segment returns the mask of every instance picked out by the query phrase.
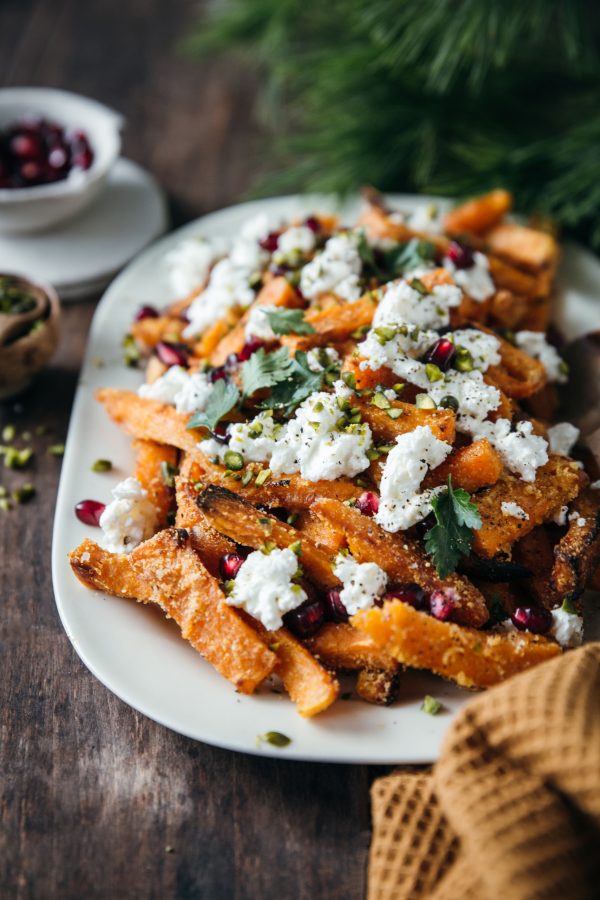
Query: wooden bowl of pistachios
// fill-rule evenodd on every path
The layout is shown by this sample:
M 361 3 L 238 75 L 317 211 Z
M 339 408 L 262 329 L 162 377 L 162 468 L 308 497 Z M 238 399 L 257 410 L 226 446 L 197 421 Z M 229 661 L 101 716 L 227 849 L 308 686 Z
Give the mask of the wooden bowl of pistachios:
M 48 363 L 58 343 L 60 322 L 60 304 L 56 292 L 48 285 L 35 282 L 23 276 L 10 273 L 0 273 L 0 400 L 16 395 L 26 389 L 34 378 Z

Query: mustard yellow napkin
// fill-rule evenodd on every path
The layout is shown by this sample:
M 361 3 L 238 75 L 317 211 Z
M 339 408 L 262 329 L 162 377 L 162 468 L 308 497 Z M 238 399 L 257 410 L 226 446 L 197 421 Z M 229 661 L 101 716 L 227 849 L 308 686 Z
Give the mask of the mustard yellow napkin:
M 373 837 L 370 854 L 368 900 L 555 900 L 589 900 L 600 897 L 600 643 L 594 643 L 536 667 L 475 698 L 459 714 L 446 737 L 439 761 L 430 772 L 401 771 L 375 781 L 372 790 Z

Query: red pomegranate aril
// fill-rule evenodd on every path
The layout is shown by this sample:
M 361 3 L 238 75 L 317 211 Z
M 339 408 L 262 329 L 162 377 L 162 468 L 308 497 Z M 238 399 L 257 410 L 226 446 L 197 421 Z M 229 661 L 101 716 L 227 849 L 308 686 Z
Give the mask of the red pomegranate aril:
M 187 367 L 188 363 L 188 350 L 186 346 L 165 341 L 159 341 L 156 346 L 155 351 L 161 362 L 170 367 L 175 365 Z
M 456 606 L 456 592 L 451 588 L 441 588 L 433 591 L 430 596 L 430 611 L 432 616 L 441 621 L 446 621 L 450 617 Z
M 552 613 L 543 607 L 517 607 L 511 617 L 512 624 L 519 630 L 531 632 L 537 634 L 546 634 L 552 628 L 553 622 Z
M 244 345 L 238 356 L 239 362 L 245 362 L 256 352 L 265 345 L 262 340 L 255 338 L 250 338 Z
M 94 158 L 91 150 L 87 149 L 74 155 L 72 159 L 73 167 L 84 170 L 88 170 L 91 166 Z
M 219 443 L 224 444 L 228 444 L 232 436 L 227 432 L 227 426 L 220 423 L 215 426 L 215 427 L 210 433 L 213 438 Z
M 305 219 L 304 224 L 307 227 L 314 233 L 320 232 L 321 226 L 319 220 L 314 216 L 310 216 Z
M 141 321 L 145 319 L 152 318 L 159 318 L 159 313 L 156 308 L 150 305 L 142 305 L 138 310 L 135 316 L 135 321 Z
M 219 564 L 219 568 L 222 579 L 226 581 L 235 579 L 244 561 L 244 557 L 238 554 L 232 553 L 228 553 L 222 557 Z
M 24 181 L 29 182 L 35 182 L 41 180 L 44 173 L 44 168 L 41 163 L 34 160 L 30 160 L 23 163 L 19 170 L 20 174 Z
M 228 373 L 225 366 L 219 366 L 211 370 L 209 374 L 210 379 L 213 383 L 226 378 Z
M 454 344 L 449 340 L 445 338 L 441 338 L 428 350 L 424 358 L 425 363 L 431 363 L 437 366 L 441 371 L 445 372 L 449 369 L 456 352 Z
M 457 269 L 466 269 L 472 267 L 474 263 L 473 251 L 467 246 L 456 241 L 452 241 L 449 245 L 446 254 L 447 258 L 454 264 Z
M 278 247 L 280 233 L 276 231 L 271 232 L 265 237 L 259 241 L 261 248 L 271 253 L 275 252 Z
M 427 608 L 428 596 L 424 590 L 420 586 L 415 583 L 404 583 L 394 587 L 386 592 L 383 599 L 385 601 L 397 599 L 412 606 L 414 609 L 423 610 Z
M 91 499 L 86 499 L 76 504 L 75 509 L 75 513 L 78 519 L 83 523 L 90 526 L 99 527 L 100 523 L 100 518 L 105 509 L 105 504 Z
M 379 498 L 377 494 L 369 491 L 365 491 L 356 499 L 356 508 L 364 515 L 371 517 L 377 513 L 379 508 Z
M 307 638 L 313 636 L 321 627 L 325 618 L 325 611 L 323 603 L 319 600 L 315 600 L 309 599 L 299 607 L 287 613 L 283 618 L 285 625 L 297 636 L 301 638 Z
M 19 132 L 10 140 L 10 149 L 15 157 L 25 160 L 36 160 L 42 158 L 44 150 L 41 140 L 32 133 Z
M 327 593 L 325 600 L 325 605 L 328 619 L 334 622 L 339 623 L 348 621 L 348 613 L 345 606 L 341 600 L 340 595 L 340 591 L 333 589 Z

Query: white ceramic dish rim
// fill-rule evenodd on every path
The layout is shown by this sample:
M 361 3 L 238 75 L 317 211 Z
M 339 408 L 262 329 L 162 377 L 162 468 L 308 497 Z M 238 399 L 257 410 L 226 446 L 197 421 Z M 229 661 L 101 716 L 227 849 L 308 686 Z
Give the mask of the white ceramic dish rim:
M 202 232 L 207 235 L 236 215 L 241 220 L 258 211 L 276 211 L 284 215 L 332 207 L 331 198 L 322 199 L 293 196 L 243 204 L 213 213 L 156 242 L 128 266 L 107 290 L 94 317 L 82 373 L 82 384 L 78 389 L 72 414 L 56 508 L 53 542 L 53 578 L 58 611 L 70 641 L 87 667 L 105 686 L 133 708 L 174 731 L 221 748 L 267 756 L 304 761 L 377 764 L 426 763 L 435 760 L 453 713 L 471 696 L 424 673 L 409 673 L 408 698 L 387 710 L 362 703 L 339 703 L 320 717 L 309 721 L 299 718 L 287 698 L 277 698 L 280 707 L 274 707 L 274 696 L 237 697 L 228 684 L 200 659 L 202 688 L 217 697 L 216 721 L 190 725 L 180 710 L 173 710 L 159 685 L 160 697 L 144 697 L 137 672 L 118 671 L 118 665 L 108 664 L 89 629 L 102 628 L 103 613 L 112 615 L 113 607 L 103 606 L 101 602 L 123 604 L 118 599 L 95 596 L 96 608 L 81 613 L 72 598 L 78 590 L 65 558 L 69 543 L 65 533 L 74 528 L 64 517 L 72 515 L 73 492 L 72 482 L 83 451 L 75 443 L 76 435 L 84 426 L 82 418 L 91 389 L 85 382 L 94 380 L 93 356 L 103 347 L 102 330 L 123 303 L 123 296 L 131 296 L 126 312 L 129 317 L 142 299 L 130 290 L 146 267 L 151 267 L 168 249 L 184 237 Z M 166 655 L 154 664 L 167 667 L 167 653 L 178 666 L 183 663 L 183 652 L 196 656 L 175 633 L 163 634 L 159 641 L 157 620 L 143 619 L 141 612 L 126 604 L 116 614 L 144 631 L 144 641 L 150 641 Z M 292 743 L 283 751 L 264 743 L 257 747 L 253 738 L 266 730 L 280 730 L 292 737 Z M 435 693 L 449 709 L 447 715 L 431 717 L 417 710 L 425 692 Z M 402 205 L 429 204 L 434 198 L 401 196 L 391 198 Z M 240 731 L 228 721 L 218 702 L 240 714 Z M 576 250 L 595 266 L 594 275 L 600 279 L 600 265 L 591 254 Z M 346 743 L 354 736 L 364 738 L 366 729 L 368 739 L 355 749 Z M 252 722 L 252 734 L 242 733 L 242 720 Z M 416 733 L 406 742 L 406 727 L 418 728 Z M 120 651 L 129 653 L 131 644 L 121 640 Z M 589 325 L 582 323 L 572 333 L 585 331 Z M 164 637 L 177 646 L 177 650 L 162 642 Z M 119 635 L 110 634 L 119 643 Z
M 124 125 L 124 119 L 120 114 L 96 100 L 56 88 L 12 87 L 0 89 L 0 128 L 13 121 L 14 117 L 30 113 L 40 114 L 58 118 L 61 124 L 73 128 L 77 127 L 87 132 L 94 152 L 94 159 L 90 168 L 51 184 L 28 187 L 0 189 L 0 205 L 22 204 L 38 200 L 56 199 L 85 192 L 105 177 L 119 156 L 121 148 L 121 131 Z

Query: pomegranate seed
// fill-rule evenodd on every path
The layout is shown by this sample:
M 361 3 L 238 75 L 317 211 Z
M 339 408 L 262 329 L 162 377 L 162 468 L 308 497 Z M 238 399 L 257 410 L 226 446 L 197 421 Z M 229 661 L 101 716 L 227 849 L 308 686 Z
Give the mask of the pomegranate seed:
M 472 267 L 474 263 L 473 251 L 467 246 L 456 241 L 452 241 L 448 247 L 446 254 L 447 258 L 451 260 L 457 269 L 466 269 Z
M 135 321 L 141 321 L 148 318 L 159 318 L 159 312 L 152 306 L 148 305 L 144 305 L 140 307 L 135 316 Z
M 68 156 L 66 150 L 62 147 L 58 146 L 52 149 L 48 155 L 48 164 L 50 168 L 59 170 L 65 167 L 68 162 Z
M 295 634 L 301 638 L 307 638 L 315 634 L 323 624 L 325 616 L 325 611 L 323 603 L 319 600 L 309 599 L 299 607 L 287 613 L 284 617 L 284 624 Z
M 264 341 L 257 338 L 250 338 L 244 345 L 238 356 L 239 362 L 245 362 L 257 351 L 264 346 Z
M 20 159 L 27 160 L 39 160 L 44 156 L 43 146 L 39 138 L 30 133 L 18 133 L 12 139 L 10 143 L 10 148 L 14 156 Z
M 244 557 L 235 553 L 228 553 L 222 557 L 219 564 L 219 568 L 222 579 L 226 581 L 228 580 L 235 579 L 244 561 Z
M 73 165 L 75 168 L 79 168 L 83 170 L 88 170 L 92 165 L 94 157 L 92 152 L 89 148 L 78 153 L 73 156 Z
M 224 379 L 228 376 L 224 365 L 212 369 L 209 376 L 211 381 L 213 383 L 219 380 Z
M 175 365 L 187 367 L 188 363 L 188 348 L 184 345 L 163 341 L 159 341 L 156 346 L 155 351 L 161 362 L 170 367 Z
M 227 431 L 227 427 L 219 422 L 211 432 L 211 436 L 219 443 L 224 444 L 228 444 L 230 440 L 231 436 Z
M 511 617 L 511 620 L 515 627 L 522 631 L 526 630 L 536 634 L 545 634 L 551 629 L 553 622 L 552 614 L 545 607 L 517 607 Z
M 445 338 L 440 338 L 427 352 L 424 358 L 424 362 L 431 363 L 438 366 L 441 371 L 445 372 L 449 369 L 456 352 L 454 344 L 449 340 Z
M 428 595 L 420 586 L 415 583 L 403 583 L 386 592 L 383 598 L 384 602 L 390 600 L 397 599 L 408 604 L 418 610 L 423 610 L 427 608 Z
M 75 513 L 78 519 L 83 523 L 90 526 L 99 527 L 100 522 L 100 518 L 105 509 L 105 504 L 95 500 L 87 499 L 76 504 L 75 509 Z
M 430 598 L 430 613 L 436 618 L 442 621 L 446 621 L 452 613 L 455 607 L 457 598 L 456 593 L 453 588 L 443 588 L 432 591 Z
M 340 598 L 340 591 L 333 589 L 327 593 L 325 600 L 325 605 L 328 618 L 332 621 L 340 623 L 348 621 L 348 614 L 345 606 Z
M 276 231 L 271 232 L 264 238 L 259 241 L 259 246 L 270 253 L 272 253 L 276 251 L 278 247 L 279 239 L 280 232 Z
M 304 221 L 304 225 L 310 229 L 314 233 L 319 233 L 321 229 L 320 221 L 314 216 L 308 216 Z
M 365 491 L 356 499 L 356 508 L 364 515 L 371 517 L 375 515 L 378 511 L 379 505 L 379 498 L 377 494 L 369 491 Z

